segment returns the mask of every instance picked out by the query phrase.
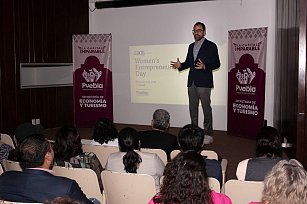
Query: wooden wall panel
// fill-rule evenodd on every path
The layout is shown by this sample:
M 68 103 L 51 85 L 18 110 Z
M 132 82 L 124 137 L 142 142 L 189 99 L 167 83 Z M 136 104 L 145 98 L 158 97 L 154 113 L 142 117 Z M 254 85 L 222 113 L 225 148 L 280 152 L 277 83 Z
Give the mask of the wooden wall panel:
M 56 0 L 51 1 L 43 0 L 10 0 L 10 1 L 0 1 L 1 15 L 1 37 L 0 41 L 2 48 L 0 52 L 0 91 L 0 132 L 12 133 L 18 124 L 24 122 L 30 122 L 32 118 L 40 118 L 42 123 L 45 128 L 50 128 L 73 123 L 73 98 L 72 87 L 48 88 L 26 89 L 20 89 L 20 73 L 19 69 L 20 63 L 72 63 L 72 34 L 87 34 L 89 26 L 88 0 L 64 0 L 66 1 Z
M 298 37 L 299 33 L 297 13 L 297 0 L 282 0 L 277 2 L 277 7 L 276 26 L 277 30 L 276 37 L 276 48 L 275 83 L 275 89 L 274 120 L 274 126 L 276 126 L 281 133 L 282 137 L 287 139 L 291 143 L 295 144 L 296 142 L 297 126 L 296 128 L 297 121 L 296 114 L 297 112 L 298 90 L 297 86 L 298 82 Z
M 289 157 L 298 159 L 306 168 L 307 164 L 307 120 L 306 116 L 307 106 L 307 97 L 306 92 L 307 88 L 306 79 L 307 79 L 306 72 L 306 19 L 307 15 L 306 11 L 307 7 L 307 0 L 277 0 L 277 25 L 276 48 L 275 98 L 276 101 L 274 109 L 274 123 L 280 131 L 282 136 L 288 139 L 288 141 L 294 145 L 293 149 L 286 149 Z
M 306 43 L 307 37 L 306 33 L 307 15 L 307 0 L 299 0 L 299 39 L 299 49 L 298 72 L 298 102 L 297 121 L 298 121 L 297 125 L 298 135 L 297 133 L 296 153 L 297 159 L 302 162 L 306 169 L 307 166 L 307 122 L 307 95 L 306 93 L 307 89 L 307 85 L 306 81 L 307 77 L 306 73 Z

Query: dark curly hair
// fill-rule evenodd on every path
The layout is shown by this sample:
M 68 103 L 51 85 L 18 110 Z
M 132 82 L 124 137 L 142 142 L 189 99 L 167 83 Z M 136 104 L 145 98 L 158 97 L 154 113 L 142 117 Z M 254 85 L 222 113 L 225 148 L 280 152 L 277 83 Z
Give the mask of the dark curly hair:
M 77 156 L 83 152 L 82 147 L 81 139 L 77 131 L 76 127 L 72 126 L 64 126 L 59 129 L 55 137 L 54 150 L 55 160 L 59 160 L 66 161 L 73 157 Z
M 127 127 L 122 129 L 119 133 L 119 135 L 118 139 L 120 151 L 125 152 L 127 152 L 126 153 L 123 158 L 123 162 L 125 170 L 128 173 L 137 173 L 138 165 L 142 162 L 142 158 L 141 157 L 138 153 L 133 150 L 135 149 L 139 149 L 139 139 L 138 134 L 136 130 L 130 127 Z
M 185 151 L 180 153 L 169 163 L 168 163 L 164 171 L 164 178 L 160 190 L 160 194 L 153 199 L 155 203 L 172 204 L 212 204 L 211 193 L 208 182 L 208 176 L 206 172 L 205 165 L 205 161 L 202 156 L 195 151 Z
M 101 144 L 107 143 L 110 141 L 112 141 L 118 137 L 118 132 L 112 121 L 106 118 L 100 118 L 97 122 L 94 129 L 93 133 L 93 137 L 94 141 L 98 142 Z
M 269 158 L 276 157 L 281 157 L 282 153 L 281 143 L 279 134 L 277 130 L 273 127 L 269 126 L 264 126 L 266 127 L 262 127 L 257 136 L 257 141 L 256 156 L 258 157 L 265 156 Z

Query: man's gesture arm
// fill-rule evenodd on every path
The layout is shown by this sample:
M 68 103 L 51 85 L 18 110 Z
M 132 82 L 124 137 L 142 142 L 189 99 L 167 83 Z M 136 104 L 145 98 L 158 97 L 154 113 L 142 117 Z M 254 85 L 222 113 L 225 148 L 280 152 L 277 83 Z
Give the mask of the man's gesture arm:
M 181 63 L 178 57 L 177 60 L 178 61 L 171 61 L 171 65 L 173 69 L 177 69 L 181 67 Z

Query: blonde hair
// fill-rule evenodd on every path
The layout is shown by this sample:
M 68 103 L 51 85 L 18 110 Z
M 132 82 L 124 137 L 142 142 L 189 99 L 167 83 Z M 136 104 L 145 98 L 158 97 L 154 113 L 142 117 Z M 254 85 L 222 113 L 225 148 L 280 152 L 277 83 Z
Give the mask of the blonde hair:
M 284 160 L 279 162 L 273 167 L 271 172 L 265 177 L 264 183 L 264 187 L 262 201 L 263 203 L 276 204 L 300 204 L 307 203 L 307 173 L 300 162 L 296 160 L 292 159 L 288 161 Z

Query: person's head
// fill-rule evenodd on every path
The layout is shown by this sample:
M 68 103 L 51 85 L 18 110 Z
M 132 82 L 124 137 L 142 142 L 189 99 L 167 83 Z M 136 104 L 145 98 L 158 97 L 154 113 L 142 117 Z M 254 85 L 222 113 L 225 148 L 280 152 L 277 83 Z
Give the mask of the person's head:
M 18 148 L 18 159 L 20 163 L 20 165 L 22 169 L 31 168 L 41 168 L 50 169 L 52 165 L 53 161 L 54 155 L 52 148 L 52 146 L 48 140 L 41 134 L 36 134 L 38 135 L 32 135 L 28 137 L 22 141 Z
M 37 125 L 33 125 L 30 123 L 22 123 L 16 127 L 15 133 L 14 133 L 17 145 L 18 146 L 23 140 L 32 135 L 39 134 L 41 134 L 43 130 L 43 126 L 39 124 Z
M 266 127 L 262 127 L 257 136 L 257 140 L 256 155 L 258 157 L 265 156 L 269 158 L 275 157 L 278 156 L 280 157 L 282 152 L 280 137 L 278 131 L 274 127 L 268 126 L 264 126 Z
M 55 136 L 55 140 L 54 147 L 55 158 L 58 160 L 67 160 L 80 154 L 83 152 L 82 147 L 81 139 L 75 127 L 71 125 L 72 126 L 64 126 L 59 129 Z
M 197 22 L 194 24 L 193 31 L 192 30 L 195 41 L 198 41 L 202 39 L 206 34 L 206 27 L 204 23 L 200 22 Z
M 188 124 L 181 128 L 178 135 L 178 142 L 181 150 L 184 151 L 189 150 L 193 150 L 197 152 L 200 152 L 202 149 L 204 141 L 204 132 L 201 128 L 196 125 L 192 124 Z
M 170 116 L 169 112 L 163 109 L 158 109 L 153 113 L 152 126 L 154 129 L 163 130 L 167 130 L 165 129 L 169 128 L 170 122 Z
M 133 150 L 138 149 L 139 149 L 139 144 L 140 140 L 139 139 L 138 132 L 134 129 L 130 127 L 125 127 L 127 128 L 124 128 L 120 131 L 118 136 L 118 140 L 120 151 L 125 152 L 126 152 L 125 156 L 123 157 L 123 161 L 125 168 L 126 172 L 131 173 L 136 173 L 136 171 L 139 165 L 142 161 L 142 160 L 139 154 L 138 154 Z
M 162 184 L 160 190 L 160 197 L 155 197 L 154 201 L 158 203 L 175 203 L 173 204 L 186 203 L 209 204 L 211 199 L 210 195 L 211 191 L 209 187 L 207 173 L 205 167 L 205 161 L 203 157 L 195 151 L 185 151 L 180 153 L 166 165 L 164 172 L 164 176 Z
M 264 183 L 264 187 L 262 199 L 262 204 L 298 204 L 307 203 L 307 172 L 300 163 L 296 160 L 291 160 L 289 161 L 283 160 L 278 163 L 273 167 L 271 171 L 265 178 Z
M 118 134 L 118 132 L 112 121 L 106 118 L 100 118 L 96 123 L 95 128 L 94 126 L 93 137 L 94 141 L 98 142 L 101 144 L 107 143 L 110 141 L 112 141 L 117 138 Z

